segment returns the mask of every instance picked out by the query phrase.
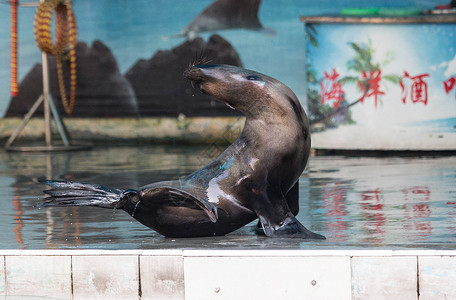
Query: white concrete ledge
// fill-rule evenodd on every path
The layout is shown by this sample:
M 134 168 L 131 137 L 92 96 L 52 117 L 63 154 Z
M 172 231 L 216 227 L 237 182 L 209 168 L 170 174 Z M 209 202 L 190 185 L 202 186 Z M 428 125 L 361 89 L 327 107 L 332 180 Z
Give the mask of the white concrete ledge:
M 127 250 L 80 249 L 73 249 L 31 250 L 9 249 L 0 249 L 0 256 L 79 256 L 108 256 L 112 255 L 117 256 L 123 255 L 136 256 L 197 256 L 205 257 L 209 256 L 220 257 L 234 257 L 238 256 L 247 257 L 278 257 L 315 256 L 366 256 L 373 257 L 380 256 L 384 257 L 399 256 L 456 256 L 456 250 L 415 249 L 407 250 L 375 249 L 371 250 L 363 249 L 336 249 L 314 250 L 291 249 L 283 250 L 277 249 L 273 250 L 269 249 L 264 250 L 250 249 L 246 250 L 214 249 L 193 249 L 189 250 L 175 249 L 151 249 L 143 250 L 139 249 Z
M 456 299 L 454 280 L 456 276 L 456 250 L 247 250 L 95 250 L 0 250 L 0 296 L 25 296 L 67 299 L 418 299 Z

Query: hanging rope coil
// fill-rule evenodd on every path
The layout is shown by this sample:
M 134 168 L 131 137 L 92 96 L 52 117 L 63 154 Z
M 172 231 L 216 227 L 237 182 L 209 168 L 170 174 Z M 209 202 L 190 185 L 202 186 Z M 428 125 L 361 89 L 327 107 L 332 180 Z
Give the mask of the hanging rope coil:
M 19 92 L 18 81 L 18 63 L 17 34 L 17 16 L 18 16 L 17 12 L 18 4 L 17 0 L 10 0 L 11 10 L 11 48 L 10 61 L 11 81 L 10 90 L 13 97 L 17 96 Z
M 75 18 L 71 6 L 71 0 L 49 0 L 40 3 L 34 18 L 34 34 L 36 42 L 39 48 L 44 52 L 54 56 L 56 58 L 59 87 L 63 106 L 66 113 L 71 114 L 74 109 L 76 97 L 76 53 L 75 49 L 77 41 L 77 30 Z M 62 61 L 70 60 L 70 94 L 69 101 L 66 92 L 64 78 Z M 53 43 L 51 30 L 54 11 L 56 16 L 55 21 L 55 44 Z

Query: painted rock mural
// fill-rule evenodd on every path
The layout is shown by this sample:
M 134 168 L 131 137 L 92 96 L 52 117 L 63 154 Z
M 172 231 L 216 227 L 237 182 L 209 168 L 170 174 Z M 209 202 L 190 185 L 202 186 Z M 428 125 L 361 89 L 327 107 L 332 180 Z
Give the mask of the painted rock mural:
M 192 63 L 201 60 L 205 62 L 227 64 L 242 66 L 241 59 L 231 44 L 218 35 L 212 35 L 206 43 L 202 38 L 186 41 L 171 50 L 158 50 L 149 60 L 139 59 L 124 75 L 120 73 L 117 61 L 108 47 L 100 41 L 94 41 L 90 48 L 85 42 L 78 42 L 76 49 L 77 61 L 77 96 L 74 112 L 69 116 L 63 113 L 57 76 L 56 63 L 55 59 L 49 55 L 50 90 L 59 112 L 68 117 L 114 117 L 169 116 L 174 117 L 179 115 L 194 116 L 227 116 L 238 115 L 236 112 L 194 89 L 182 76 L 183 71 Z M 22 117 L 30 108 L 42 92 L 42 65 L 36 63 L 20 83 L 20 91 L 17 97 L 12 98 L 5 117 Z M 63 69 L 65 78 L 69 78 L 69 62 L 64 62 Z M 36 115 L 42 115 L 42 107 L 40 107 Z

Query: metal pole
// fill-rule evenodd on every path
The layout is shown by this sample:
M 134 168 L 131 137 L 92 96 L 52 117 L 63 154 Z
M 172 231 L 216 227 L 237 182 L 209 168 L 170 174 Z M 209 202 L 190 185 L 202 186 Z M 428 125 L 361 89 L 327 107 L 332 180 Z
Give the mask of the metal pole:
M 24 117 L 23 121 L 20 124 L 15 130 L 10 137 L 7 142 L 6 145 L 7 148 L 11 146 L 11 145 L 17 137 L 22 131 L 25 127 L 29 121 L 30 119 L 41 104 L 42 103 L 44 99 L 43 95 L 40 95 L 40 96 L 37 100 L 33 105 L 29 111 Z
M 50 116 L 49 94 L 49 80 L 48 63 L 47 54 L 43 52 L 42 53 L 42 66 L 43 86 L 44 108 L 44 112 L 45 138 L 46 146 L 51 146 L 51 135 L 50 120 L 51 114 Z
M 23 7 L 35 7 L 39 6 L 39 2 L 21 2 L 17 4 L 20 6 Z
M 44 112 L 45 140 L 46 146 L 51 146 L 52 141 L 51 128 L 51 116 L 49 100 L 49 73 L 48 58 L 46 53 L 42 52 L 42 72 L 43 82 Z M 40 4 L 44 2 L 44 0 L 40 0 Z
M 51 96 L 50 94 L 49 97 L 49 104 L 53 116 L 63 142 L 65 146 L 70 146 L 69 138 L 68 138 L 65 126 L 60 117 L 59 113 Z

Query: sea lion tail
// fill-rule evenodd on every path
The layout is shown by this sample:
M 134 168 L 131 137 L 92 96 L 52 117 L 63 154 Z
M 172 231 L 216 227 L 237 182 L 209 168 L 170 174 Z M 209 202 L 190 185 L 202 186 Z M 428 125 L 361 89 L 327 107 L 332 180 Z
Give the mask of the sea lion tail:
M 52 188 L 42 191 L 49 196 L 44 197 L 42 202 L 36 205 L 37 208 L 45 207 L 66 206 L 96 206 L 104 208 L 121 208 L 124 204 L 126 200 L 125 194 L 126 190 L 112 188 L 94 184 L 54 180 L 39 180 L 40 183 L 50 186 Z

